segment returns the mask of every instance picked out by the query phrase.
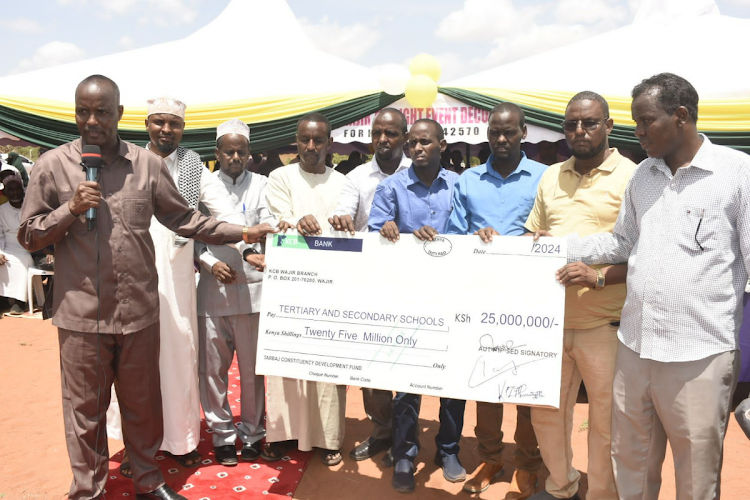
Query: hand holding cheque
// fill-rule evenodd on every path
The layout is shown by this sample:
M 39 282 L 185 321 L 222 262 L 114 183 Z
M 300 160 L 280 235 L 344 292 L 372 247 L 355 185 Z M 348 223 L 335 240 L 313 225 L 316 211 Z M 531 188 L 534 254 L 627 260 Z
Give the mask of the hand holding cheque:
M 271 235 L 268 239 L 257 365 L 257 373 L 472 400 L 558 406 L 564 309 L 564 289 L 554 278 L 554 271 L 565 265 L 565 240 L 551 237 L 538 242 L 530 238 L 497 236 L 488 244 L 473 236 L 438 235 L 431 241 L 421 241 L 412 235 L 405 235 L 395 245 L 374 232 L 350 237 L 305 236 L 291 233 Z

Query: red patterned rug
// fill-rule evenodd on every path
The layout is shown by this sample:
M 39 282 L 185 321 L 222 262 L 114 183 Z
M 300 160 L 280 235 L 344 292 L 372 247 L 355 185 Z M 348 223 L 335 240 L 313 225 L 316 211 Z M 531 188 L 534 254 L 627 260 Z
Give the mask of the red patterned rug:
M 278 462 L 268 463 L 259 458 L 256 462 L 244 462 L 240 459 L 239 465 L 232 467 L 220 466 L 215 460 L 211 438 L 204 420 L 202 421 L 200 442 L 198 450 L 204 460 L 198 468 L 185 468 L 172 459 L 161 453 L 157 455 L 166 483 L 176 491 L 192 500 L 222 500 L 282 497 L 292 497 L 300 481 L 313 453 L 294 450 Z M 135 498 L 132 480 L 122 476 L 119 471 L 122 454 L 121 450 L 111 458 L 109 469 L 109 476 L 106 487 L 107 499 Z M 229 373 L 231 390 L 229 396 L 236 423 L 239 417 L 240 398 L 239 371 L 235 360 Z M 242 443 L 238 441 L 238 452 Z

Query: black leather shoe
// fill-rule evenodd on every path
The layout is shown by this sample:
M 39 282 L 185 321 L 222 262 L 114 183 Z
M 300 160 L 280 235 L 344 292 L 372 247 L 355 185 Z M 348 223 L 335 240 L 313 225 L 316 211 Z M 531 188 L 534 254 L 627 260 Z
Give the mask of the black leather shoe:
M 401 459 L 396 462 L 394 469 L 394 474 L 392 480 L 392 486 L 398 493 L 409 493 L 413 492 L 415 488 L 414 471 L 414 466 L 412 462 L 407 459 Z
M 388 450 L 391 446 L 391 439 L 375 439 L 370 436 L 367 440 L 361 443 L 350 452 L 350 457 L 356 461 L 361 461 L 375 456 L 384 451 Z
M 261 441 L 257 441 L 251 444 L 245 443 L 241 451 L 241 457 L 243 461 L 254 461 L 258 459 L 261 453 Z
M 234 445 L 225 445 L 221 446 L 215 446 L 214 451 L 217 463 L 218 463 L 224 466 L 234 466 L 238 465 L 237 453 Z
M 145 500 L 149 499 L 164 500 L 187 500 L 187 498 L 175 492 L 175 491 L 165 484 L 154 490 L 148 493 L 136 495 L 136 500 Z

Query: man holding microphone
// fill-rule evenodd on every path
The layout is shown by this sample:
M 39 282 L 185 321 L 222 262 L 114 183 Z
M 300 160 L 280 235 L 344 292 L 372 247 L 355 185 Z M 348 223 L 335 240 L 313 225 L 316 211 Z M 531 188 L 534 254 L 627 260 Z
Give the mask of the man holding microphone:
M 107 77 L 93 74 L 78 85 L 75 95 L 75 119 L 81 138 L 47 153 L 36 164 L 22 211 L 18 239 L 31 252 L 54 243 L 57 262 L 52 320 L 59 332 L 63 410 L 68 450 L 73 473 L 69 499 L 102 498 L 108 469 L 108 456 L 105 416 L 113 381 L 119 395 L 124 430 L 134 478 L 136 498 L 179 499 L 183 498 L 166 485 L 155 458 L 163 433 L 161 395 L 159 387 L 159 306 L 153 244 L 148 231 L 152 214 L 177 234 L 214 244 L 257 241 L 274 228 L 266 224 L 249 228 L 216 221 L 190 208 L 181 197 L 162 159 L 118 137 L 118 123 L 123 113 L 117 85 Z M 80 165 L 84 146 L 100 147 L 103 162 L 98 181 L 86 181 Z M 90 208 L 98 209 L 93 230 L 88 230 L 83 214 Z

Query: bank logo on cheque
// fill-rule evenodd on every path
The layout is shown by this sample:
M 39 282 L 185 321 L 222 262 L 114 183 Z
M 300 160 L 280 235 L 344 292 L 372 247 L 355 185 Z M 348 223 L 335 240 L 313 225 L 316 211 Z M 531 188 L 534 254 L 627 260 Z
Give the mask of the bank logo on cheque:
M 449 239 L 441 236 L 437 236 L 431 241 L 425 241 L 423 246 L 425 253 L 433 257 L 441 257 L 445 256 L 451 252 L 452 248 L 452 244 Z
M 322 250 L 335 251 L 358 252 L 362 252 L 362 240 L 354 238 L 332 238 L 295 235 L 275 234 L 273 241 L 273 246 L 279 247 L 309 250 Z

